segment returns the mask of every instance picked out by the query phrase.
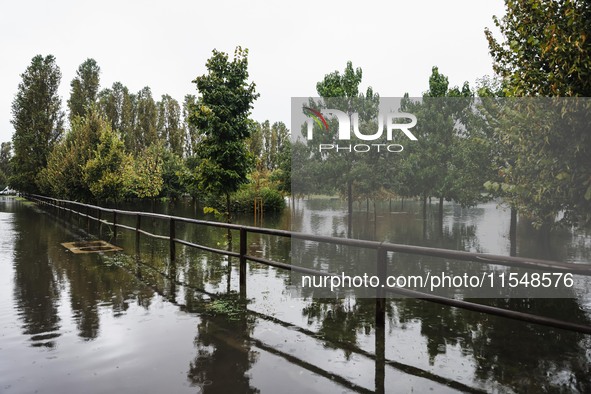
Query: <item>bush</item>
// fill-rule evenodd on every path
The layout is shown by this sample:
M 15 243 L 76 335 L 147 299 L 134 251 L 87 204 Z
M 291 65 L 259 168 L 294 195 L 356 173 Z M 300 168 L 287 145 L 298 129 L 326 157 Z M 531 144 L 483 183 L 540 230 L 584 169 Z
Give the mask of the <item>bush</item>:
M 254 211 L 254 202 L 257 195 L 253 189 L 247 185 L 232 195 L 231 200 L 232 210 L 236 212 L 250 212 Z M 280 211 L 285 208 L 285 200 L 280 192 L 271 188 L 266 187 L 259 190 L 258 196 L 262 199 L 264 213 L 265 212 L 275 212 Z
M 254 202 L 256 194 L 251 185 L 244 185 L 236 192 L 231 195 L 231 208 L 232 212 L 254 212 Z M 283 195 L 275 189 L 267 187 L 259 189 L 258 197 L 262 199 L 264 212 L 277 212 L 283 210 L 286 205 Z M 203 202 L 204 205 L 209 207 L 214 208 L 220 212 L 225 212 L 226 207 L 224 198 L 222 197 L 216 199 L 209 195 Z

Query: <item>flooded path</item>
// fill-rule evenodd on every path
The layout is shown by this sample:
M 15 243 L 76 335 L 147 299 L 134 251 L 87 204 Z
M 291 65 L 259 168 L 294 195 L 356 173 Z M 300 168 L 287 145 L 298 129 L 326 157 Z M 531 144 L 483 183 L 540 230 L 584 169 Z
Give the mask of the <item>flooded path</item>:
M 108 392 L 179 393 L 235 393 L 452 392 L 520 392 L 527 388 L 536 391 L 590 392 L 591 388 L 591 342 L 586 336 L 448 308 L 411 299 L 391 300 L 385 332 L 376 331 L 374 321 L 375 300 L 301 299 L 290 292 L 289 273 L 265 265 L 249 264 L 248 303 L 239 301 L 237 261 L 179 247 L 172 280 L 167 243 L 142 238 L 139 250 L 135 248 L 135 234 L 123 230 L 114 240 L 109 229 L 77 218 L 41 209 L 28 202 L 3 197 L 0 201 L 0 393 L 103 393 Z M 498 239 L 477 234 L 488 231 L 468 212 L 456 217 L 449 214 L 448 230 L 456 237 L 441 238 L 441 243 L 464 243 L 483 250 L 499 243 Z M 507 305 L 517 309 L 567 317 L 571 321 L 590 322 L 589 305 L 582 299 L 532 300 L 526 305 Z M 99 237 L 124 248 L 121 253 L 77 255 L 67 251 L 60 243 Z M 253 254 L 263 251 L 281 259 L 289 253 L 289 244 L 268 236 L 249 242 Z M 222 241 L 223 233 L 182 227 L 177 230 L 178 236 L 216 246 Z M 302 213 L 302 222 L 315 223 L 340 217 L 338 213 L 325 207 L 310 207 Z M 577 258 L 586 256 L 585 244 L 561 248 Z M 389 232 L 390 241 L 397 242 L 398 228 L 369 227 L 366 231 Z M 374 355 L 382 345 L 385 361 Z M 285 226 L 285 219 L 277 218 L 278 226 Z

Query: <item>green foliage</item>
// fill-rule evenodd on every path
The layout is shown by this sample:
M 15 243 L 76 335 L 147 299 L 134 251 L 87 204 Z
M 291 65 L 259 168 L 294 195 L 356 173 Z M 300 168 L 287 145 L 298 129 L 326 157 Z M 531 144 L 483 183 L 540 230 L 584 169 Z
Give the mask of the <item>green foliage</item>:
M 261 125 L 262 137 L 262 150 L 260 155 L 264 167 L 269 170 L 275 170 L 281 166 L 281 161 L 285 159 L 285 152 L 284 152 L 290 141 L 289 131 L 283 122 L 275 122 L 270 128 L 268 120 Z
M 120 134 L 125 144 L 126 149 L 130 152 L 137 152 L 138 146 L 138 142 L 136 138 L 136 125 L 138 121 L 137 110 L 137 97 L 135 94 L 129 93 L 126 88 L 123 92 L 123 96 L 120 117 Z
M 591 222 L 591 139 L 588 132 L 588 126 L 591 122 L 591 103 L 590 99 L 564 98 L 530 98 L 528 99 L 510 99 L 499 103 L 500 110 L 496 134 L 499 141 L 506 150 L 510 150 L 512 159 L 499 168 L 500 180 L 494 180 L 488 185 L 490 189 L 502 194 L 510 196 L 511 202 L 537 226 L 553 225 L 559 214 L 562 213 L 562 224 L 588 226 Z
M 358 97 L 359 93 L 359 86 L 362 80 L 362 69 L 358 67 L 353 71 L 352 61 L 348 61 L 344 71 L 342 75 L 337 71 L 325 75 L 323 81 L 317 83 L 316 88 L 318 94 L 322 97 L 342 97 L 350 99 Z
M 12 172 L 11 160 L 12 158 L 12 146 L 11 142 L 2 142 L 0 148 L 0 171 L 4 177 L 3 183 L 4 187 L 8 184 L 8 180 Z
M 246 149 L 245 140 L 250 134 L 250 122 L 248 118 L 253 103 L 257 96 L 254 83 L 248 83 L 248 64 L 247 59 L 248 51 L 237 47 L 231 62 L 227 54 L 214 50 L 212 56 L 207 62 L 208 73 L 198 77 L 194 80 L 201 95 L 200 100 L 190 107 L 189 122 L 203 133 L 204 137 L 197 146 L 196 153 L 200 160 L 194 171 L 196 181 L 202 191 L 219 195 L 225 195 L 229 203 L 229 195 L 247 181 L 247 176 L 254 163 L 252 154 Z
M 100 68 L 94 59 L 89 58 L 80 65 L 76 73 L 76 77 L 71 82 L 70 98 L 68 101 L 68 106 L 70 111 L 69 115 L 71 121 L 78 116 L 85 116 L 89 108 L 96 103 L 99 86 L 100 75 Z
M 484 189 L 482 179 L 490 173 L 492 160 L 490 152 L 490 146 L 480 128 L 474 126 L 472 111 L 472 93 L 467 83 L 460 88 L 456 86 L 450 89 L 447 77 L 439 72 L 438 67 L 433 67 L 429 82 L 429 88 L 420 102 L 411 102 L 407 97 L 403 102 L 403 109 L 416 115 L 419 121 L 415 129 L 418 142 L 409 146 L 408 155 L 402 164 L 402 176 L 406 187 L 398 194 L 407 195 L 419 195 L 425 198 L 432 196 L 447 200 L 453 200 L 465 206 L 474 205 L 484 199 L 482 193 Z
M 245 185 L 239 190 L 231 196 L 232 211 L 249 212 L 254 212 L 254 202 L 256 198 L 260 198 L 262 203 L 262 208 L 264 212 L 279 212 L 284 209 L 286 205 L 284 197 L 277 189 L 266 186 L 257 191 L 254 190 L 249 183 L 249 185 Z
M 162 158 L 163 162 L 162 167 L 162 177 L 163 183 L 161 192 L 161 196 L 164 196 L 168 198 L 175 199 L 179 197 L 186 192 L 186 185 L 190 183 L 191 178 L 190 173 L 183 159 L 169 150 L 164 150 Z
M 136 153 L 144 149 L 154 143 L 158 140 L 157 124 L 158 120 L 158 112 L 156 104 L 152 96 L 151 89 L 147 86 L 138 92 L 136 97 L 135 118 L 135 124 L 129 148 L 130 153 Z
M 587 100 L 537 101 L 525 100 L 520 103 L 509 101 L 499 104 L 502 112 L 493 135 L 507 154 L 499 170 L 501 179 L 491 179 L 490 188 L 495 189 L 494 184 L 505 185 L 512 203 L 539 225 L 552 224 L 560 211 L 564 214 L 563 222 L 570 224 L 589 225 L 591 221 L 591 165 L 588 159 L 591 155 L 591 142 L 588 131 L 584 126 L 589 105 Z M 502 41 L 496 40 L 490 31 L 486 31 L 495 70 L 503 80 L 503 92 L 508 96 L 566 96 L 591 97 L 591 8 L 588 1 L 554 0 L 505 0 L 506 15 L 501 19 L 495 18 L 495 24 L 501 29 Z M 548 111 L 545 115 L 538 111 Z
M 331 189 L 345 197 L 348 203 L 348 213 L 351 218 L 353 208 L 354 190 L 361 190 L 360 179 L 366 180 L 371 179 L 381 183 L 383 175 L 373 169 L 365 161 L 374 159 L 373 155 L 360 155 L 353 152 L 339 152 L 333 151 L 323 154 L 316 151 L 301 152 L 302 146 L 293 145 L 292 150 L 294 167 L 292 179 L 293 192 L 299 195 L 311 192 L 327 192 Z M 365 94 L 359 93 L 359 86 L 362 80 L 362 68 L 353 69 L 352 64 L 349 60 L 342 74 L 337 71 L 325 75 L 324 79 L 316 84 L 317 93 L 322 97 L 322 102 L 317 103 L 310 99 L 308 106 L 315 109 L 332 108 L 343 111 L 351 118 L 355 112 L 359 114 L 360 131 L 366 134 L 368 129 L 376 130 L 379 99 L 379 95 L 373 92 L 372 88 L 368 87 Z M 337 133 L 323 133 L 316 131 L 311 146 L 319 146 L 319 144 L 338 144 Z M 334 117 L 328 120 L 330 130 L 338 130 L 337 121 Z M 361 142 L 357 137 L 353 136 L 349 143 Z
M 160 102 L 157 103 L 158 111 L 158 122 L 157 127 L 160 140 L 166 142 L 166 148 L 176 155 L 181 157 L 184 153 L 185 135 L 181 122 L 181 109 L 179 103 L 169 95 L 163 95 Z
M 129 188 L 128 186 L 133 173 L 133 158 L 125 152 L 123 141 L 108 127 L 100 134 L 100 142 L 93 153 L 92 157 L 86 164 L 83 170 L 84 179 L 93 195 L 98 199 L 119 201 L 124 197 Z
M 290 150 L 291 152 L 290 179 L 291 194 L 300 197 L 311 194 L 315 191 L 316 181 L 314 167 L 318 167 L 318 162 L 310 160 L 311 153 L 307 146 L 300 141 L 296 141 L 291 144 Z
M 0 170 L 0 189 L 4 189 L 7 185 L 8 187 L 8 178 L 5 173 L 4 171 Z
M 216 218 L 217 219 L 223 219 L 223 214 L 219 212 L 219 210 L 213 207 L 212 207 L 207 206 L 203 208 L 203 213 L 207 215 L 209 214 L 213 214 Z
M 158 196 L 162 190 L 163 184 L 162 174 L 164 149 L 162 145 L 158 143 L 154 143 L 139 153 L 136 157 L 132 159 L 132 168 L 122 173 L 128 176 L 125 180 L 126 191 L 130 196 L 141 198 L 152 198 Z
M 109 128 L 108 123 L 102 119 L 95 108 L 91 107 L 85 117 L 75 117 L 71 123 L 71 129 L 66 134 L 65 138 L 56 144 L 49 156 L 47 165 L 38 175 L 36 181 L 42 193 L 75 200 L 89 200 L 92 194 L 84 178 L 84 169 L 87 162 L 91 159 L 99 141 L 100 135 Z
M 52 55 L 45 56 L 37 55 L 33 59 L 26 71 L 21 75 L 22 79 L 12 104 L 12 123 L 15 131 L 12 139 L 14 149 L 13 172 L 10 181 L 11 186 L 20 191 L 33 193 L 38 191 L 35 181 L 38 172 L 46 166 L 48 156 L 63 130 L 63 114 L 60 108 L 61 101 L 58 95 L 58 90 L 61 77 L 61 73 Z
M 184 153 L 186 157 L 190 157 L 195 155 L 197 151 L 197 146 L 201 140 L 202 136 L 199 131 L 196 125 L 192 124 L 189 120 L 189 118 L 193 111 L 196 107 L 197 100 L 196 96 L 192 95 L 186 95 L 183 102 L 182 111 L 182 117 L 183 129 L 185 133 L 185 151 Z
M 252 121 L 250 125 L 251 129 L 250 136 L 246 140 L 246 144 L 248 148 L 249 152 L 262 163 L 264 159 L 264 142 L 265 134 L 267 134 L 270 127 L 269 121 L 268 120 L 262 123 Z
M 248 149 L 257 159 L 257 168 L 264 171 L 270 171 L 268 177 L 275 185 L 277 189 L 283 193 L 289 194 L 291 190 L 291 145 L 289 131 L 283 122 L 276 122 L 271 126 L 268 120 L 262 123 L 253 122 L 252 127 L 251 135 L 247 140 Z
M 230 199 L 230 207 L 232 212 L 253 212 L 255 199 L 258 201 L 257 204 L 262 203 L 262 208 L 264 212 L 278 212 L 284 209 L 286 205 L 283 193 L 278 189 L 276 184 L 272 183 L 269 178 L 265 178 L 259 183 L 259 187 L 254 180 L 247 184 L 243 184 L 238 191 L 231 194 Z M 218 213 L 225 208 L 225 202 L 218 196 L 210 195 L 205 198 L 206 208 L 204 208 L 204 213 Z M 249 177 L 257 177 L 257 171 L 254 171 Z M 206 209 L 211 211 L 205 212 Z
M 503 36 L 503 41 L 496 40 L 490 30 L 485 30 L 495 71 L 505 80 L 505 90 L 509 96 L 578 96 L 587 97 L 591 96 L 591 8 L 588 1 L 574 0 L 505 0 L 506 13 L 504 17 L 494 19 L 495 25 L 500 29 Z
M 98 93 L 98 106 L 103 117 L 110 122 L 112 130 L 117 130 L 124 135 L 126 130 L 125 130 L 123 118 L 123 111 L 125 98 L 129 96 L 128 89 L 119 82 L 114 82 L 111 89 L 105 88 Z
M 250 300 L 245 300 L 239 297 L 238 293 L 230 293 L 228 294 L 220 294 L 213 300 L 207 304 L 205 306 L 203 313 L 206 316 L 223 317 L 229 320 L 242 320 L 248 316 L 248 311 L 246 307 Z

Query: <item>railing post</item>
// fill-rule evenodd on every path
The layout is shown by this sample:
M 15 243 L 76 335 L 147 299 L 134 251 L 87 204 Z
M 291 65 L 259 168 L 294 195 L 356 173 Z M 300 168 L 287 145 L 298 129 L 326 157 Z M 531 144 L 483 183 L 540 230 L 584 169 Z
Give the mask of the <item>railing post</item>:
M 171 218 L 170 221 L 169 233 L 170 251 L 170 260 L 172 265 L 176 259 L 176 254 L 175 243 L 174 239 L 176 238 L 175 231 L 175 220 Z
M 385 311 L 386 307 L 385 290 L 384 286 L 386 285 L 387 267 L 387 250 L 380 246 L 377 250 L 377 275 L 380 280 L 380 285 L 376 289 L 376 325 L 384 327 L 385 323 Z
M 98 226 L 98 230 L 99 238 L 100 238 L 102 234 L 101 235 L 102 225 L 102 210 L 99 206 L 97 213 Z
M 246 288 L 247 262 L 246 258 L 247 246 L 247 232 L 245 228 L 240 228 L 240 249 L 239 251 L 240 255 L 239 280 L 240 288 L 240 292 L 241 296 L 246 297 Z
M 376 357 L 375 364 L 375 392 L 381 394 L 385 392 L 385 318 L 386 304 L 385 291 L 384 287 L 386 283 L 387 273 L 387 250 L 380 246 L 377 251 L 377 275 L 380 280 L 380 285 L 376 290 L 376 318 L 375 341 L 375 353 Z
M 176 255 L 175 240 L 176 236 L 175 231 L 175 220 L 172 218 L 170 218 L 169 231 L 170 253 L 170 259 L 169 272 L 168 272 L 170 280 L 170 298 L 172 302 L 176 302 Z
M 136 249 L 139 249 L 140 239 L 140 231 L 139 233 L 141 222 L 141 216 L 142 215 L 138 214 L 136 216 Z
M 114 209 L 113 211 L 113 228 L 114 238 L 116 242 L 117 234 L 117 213 Z

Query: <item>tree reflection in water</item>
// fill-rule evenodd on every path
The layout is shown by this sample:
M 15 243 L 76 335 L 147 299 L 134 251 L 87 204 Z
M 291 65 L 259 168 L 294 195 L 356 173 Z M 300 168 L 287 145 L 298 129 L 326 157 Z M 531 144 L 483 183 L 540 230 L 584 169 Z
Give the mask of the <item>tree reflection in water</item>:
M 87 339 L 96 338 L 100 331 L 99 308 L 104 305 L 112 308 L 114 314 L 123 313 L 132 298 L 148 309 L 154 292 L 158 292 L 185 311 L 198 314 L 200 319 L 195 339 L 196 357 L 189 363 L 188 381 L 208 392 L 259 392 L 250 380 L 249 372 L 257 361 L 257 352 L 249 339 L 254 329 L 254 316 L 246 311 L 246 305 L 234 301 L 235 294 L 218 297 L 233 307 L 244 308 L 240 313 L 213 313 L 207 306 L 214 303 L 205 296 L 206 292 L 226 293 L 229 276 L 228 259 L 219 255 L 205 254 L 179 247 L 175 270 L 171 271 L 167 255 L 167 243 L 142 238 L 137 260 L 109 264 L 109 258 L 88 255 L 76 259 L 76 263 L 64 258 L 65 251 L 57 246 L 63 235 L 63 224 L 32 211 L 16 216 L 15 229 L 20 236 L 15 241 L 15 297 L 26 334 L 31 335 L 35 346 L 55 346 L 52 335 L 59 335 L 60 322 L 58 316 L 60 286 L 68 285 L 70 301 L 80 337 Z M 552 392 L 591 392 L 591 343 L 586 336 L 461 310 L 413 299 L 390 300 L 387 315 L 389 320 L 385 343 L 386 348 L 396 348 L 395 331 L 403 331 L 416 326 L 405 323 L 414 322 L 420 323 L 420 334 L 426 341 L 425 348 L 416 351 L 427 355 L 429 367 L 437 368 L 439 356 L 449 354 L 452 347 L 461 349 L 460 362 L 474 362 L 473 380 L 485 388 L 522 392 L 529 390 Z M 309 299 L 301 311 L 307 322 L 307 328 L 313 328 L 328 348 L 341 349 L 349 357 L 362 338 L 375 336 L 375 299 Z M 590 319 L 576 299 L 504 299 L 476 300 L 484 304 L 588 324 Z M 476 224 L 453 223 L 440 232 L 428 230 L 428 236 L 439 237 L 440 246 L 456 249 L 480 250 Z M 178 227 L 177 237 L 216 247 L 221 238 L 217 234 L 198 227 Z M 285 245 L 274 239 L 250 239 L 248 253 L 284 254 Z M 401 227 L 391 231 L 393 239 L 399 233 L 422 236 L 420 225 L 401 215 L 401 220 L 413 228 L 404 233 Z M 127 250 L 135 250 L 135 235 L 121 235 L 117 242 Z M 29 246 L 32 238 L 48 254 L 37 253 Z M 289 273 L 277 273 L 277 279 L 288 282 Z M 520 241 L 520 253 L 532 245 Z M 564 261 L 565 254 L 557 253 L 552 256 Z M 588 251 L 577 250 L 575 255 L 588 255 Z M 378 222 L 377 233 L 387 231 Z M 174 286 L 177 280 L 185 285 Z
M 45 253 L 39 253 L 39 250 L 47 250 L 48 246 L 52 243 L 54 231 L 45 231 L 46 226 L 51 225 L 52 219 L 39 214 L 31 209 L 22 209 L 18 215 L 14 215 L 15 240 L 14 255 L 15 288 L 14 295 L 23 325 L 23 333 L 31 336 L 32 346 L 42 346 L 51 348 L 55 346 L 53 339 L 59 336 L 59 327 L 58 306 L 60 297 L 59 282 L 54 273 L 50 257 Z M 38 225 L 31 226 L 32 222 Z
M 258 352 L 251 349 L 250 337 L 254 328 L 255 320 L 253 316 L 247 313 L 246 304 L 236 293 L 232 293 L 202 305 L 201 320 L 198 326 L 198 334 L 195 339 L 197 354 L 194 361 L 190 363 L 188 377 L 192 384 L 202 387 L 204 392 L 219 393 L 259 393 L 259 390 L 251 386 L 248 372 L 258 359 Z

